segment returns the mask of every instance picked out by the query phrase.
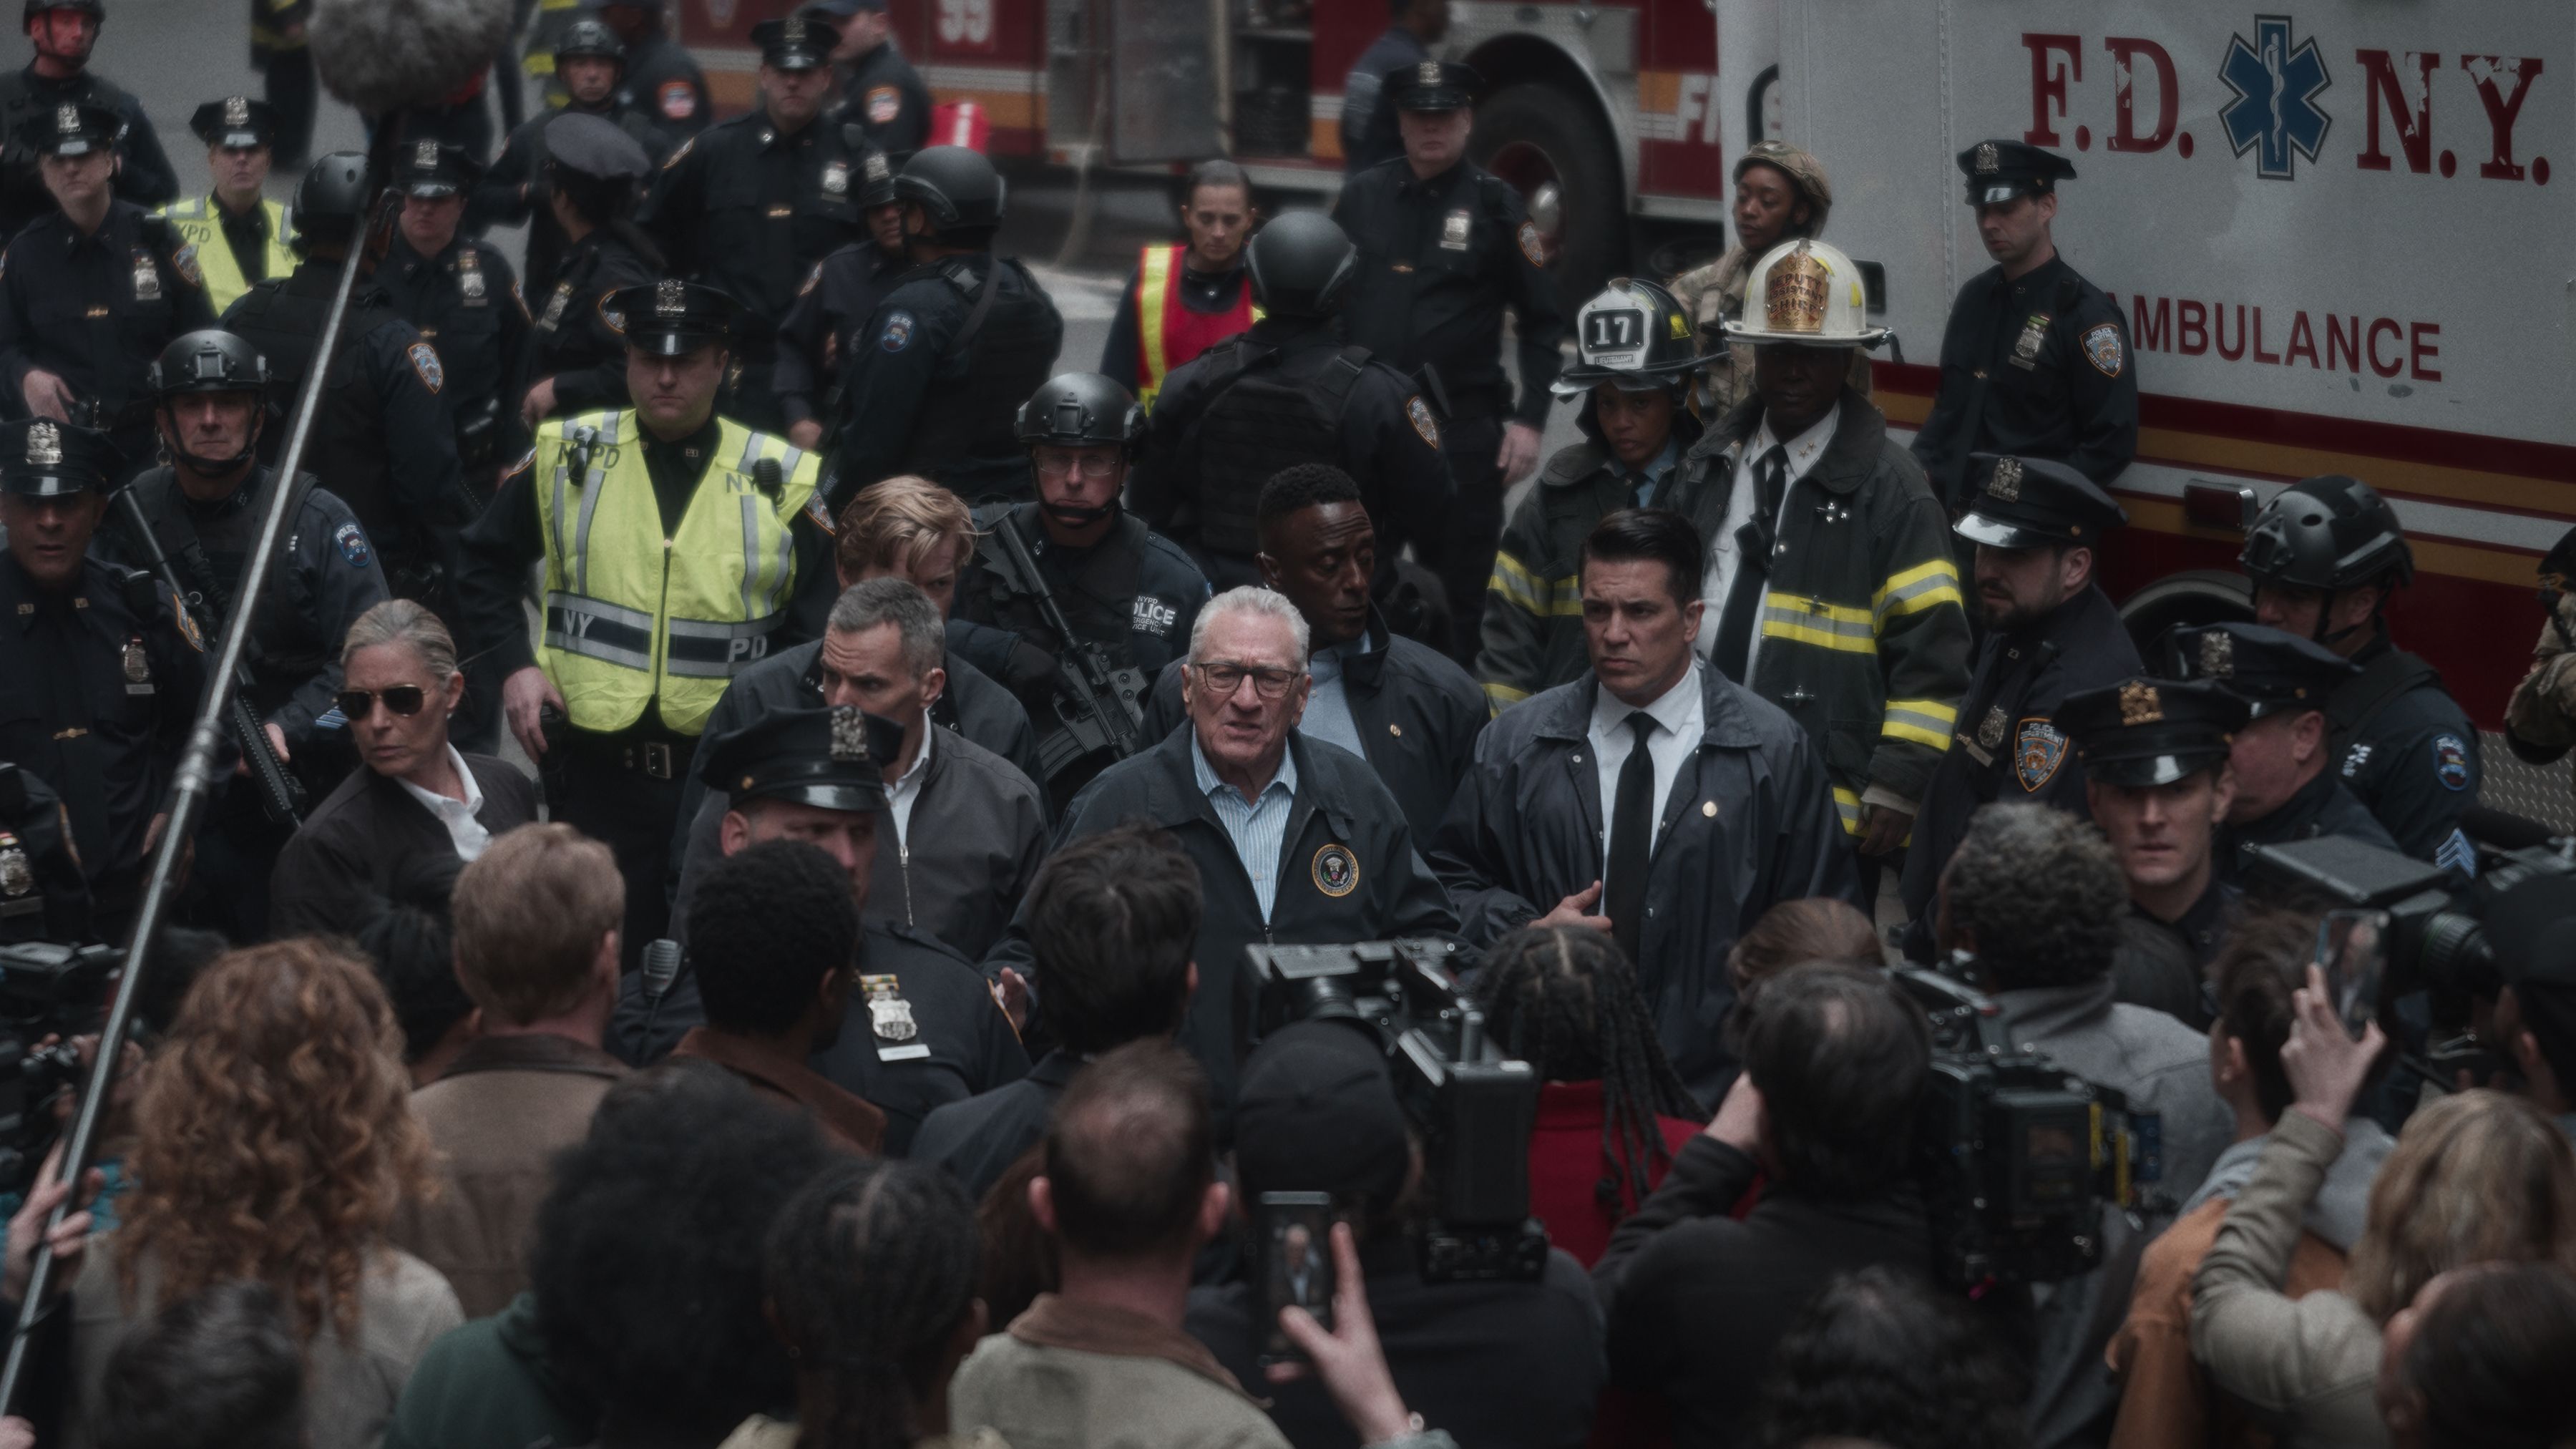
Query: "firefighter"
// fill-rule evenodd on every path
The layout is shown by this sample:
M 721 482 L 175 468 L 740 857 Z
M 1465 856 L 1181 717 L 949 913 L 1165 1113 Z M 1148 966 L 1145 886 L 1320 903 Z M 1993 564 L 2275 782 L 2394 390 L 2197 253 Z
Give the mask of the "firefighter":
M 277 111 L 266 102 L 237 96 L 201 104 L 191 116 L 191 130 L 205 143 L 212 188 L 210 195 L 176 200 L 155 213 L 169 219 L 185 245 L 193 247 L 211 308 L 219 314 L 255 283 L 292 270 L 296 259 L 289 247 L 285 208 L 261 194 L 272 167 L 279 124 Z
M 475 189 L 464 225 L 478 235 L 493 226 L 527 225 L 526 274 L 533 285 L 551 278 L 569 242 L 546 200 L 549 124 L 556 114 L 592 114 L 606 119 L 631 137 L 655 166 L 670 153 L 673 143 L 656 127 L 650 113 L 632 104 L 619 88 L 626 62 L 626 46 L 605 21 L 585 15 L 564 26 L 553 47 L 553 74 L 566 94 L 560 111 L 549 110 L 515 127 Z
M 1950 745 L 1932 772 L 1902 871 L 1907 960 L 1932 961 L 1932 913 L 1942 873 L 1977 807 L 2001 800 L 2041 803 L 2082 816 L 2087 812 L 2083 769 L 2055 718 L 2065 698 L 2146 672 L 2140 656 L 2112 602 L 2093 579 L 2103 535 L 2127 521 L 2111 496 L 2068 465 L 2044 459 L 1983 458 L 1983 489 L 1952 531 L 1974 544 L 1974 575 L 1984 631 Z
M 1385 605 L 1394 581 L 1394 555 L 1406 538 L 1427 543 L 1443 525 L 1451 491 L 1437 412 L 1413 380 L 1342 337 L 1343 301 L 1359 266 L 1356 250 L 1334 222 L 1317 212 L 1293 212 L 1267 225 L 1245 249 L 1251 288 L 1264 315 L 1243 335 L 1226 341 L 1170 374 L 1131 496 L 1140 516 L 1182 544 L 1219 588 L 1260 584 L 1255 506 L 1263 484 L 1282 470 L 1301 463 L 1332 463 L 1358 481 L 1379 540 L 1376 594 Z M 1390 623 L 1409 637 L 1424 637 L 1417 620 L 1390 605 Z
M 179 196 L 177 177 L 139 100 L 86 68 L 106 15 L 102 0 L 25 0 L 22 23 L 35 51 L 26 69 L 0 77 L 0 242 L 17 235 L 30 220 L 56 208 L 39 171 L 38 154 L 20 139 L 31 121 L 58 116 L 64 106 L 93 106 L 112 113 L 120 126 L 112 137 L 118 160 L 113 183 L 115 197 L 149 209 Z
M 2410 855 L 2474 873 L 2474 851 L 2459 826 L 2463 812 L 2478 799 L 2481 771 L 2479 734 L 2428 661 L 2394 646 L 2384 614 L 2391 595 L 2413 581 L 2413 557 L 2392 507 L 2371 486 L 2341 474 L 2311 477 L 2273 496 L 2250 529 L 2239 560 L 2252 581 L 2256 621 L 2313 641 L 2362 667 L 2327 700 L 2328 752 L 2335 773 Z
M 1198 164 L 1190 174 L 1179 210 L 1187 242 L 1147 246 L 1125 287 L 1103 351 L 1100 372 L 1134 393 L 1149 414 L 1168 374 L 1222 340 L 1243 333 L 1258 315 L 1243 260 L 1245 244 L 1258 220 L 1247 176 L 1237 163 L 1218 158 Z
M 524 452 L 516 387 L 529 341 L 530 321 L 515 274 L 497 247 L 459 233 L 459 225 L 481 168 L 461 148 L 423 141 L 403 149 L 393 185 L 403 198 L 397 232 L 375 274 L 394 310 L 437 349 L 445 374 L 440 394 L 450 410 L 460 467 L 476 500 L 488 497 L 500 466 Z
M 834 380 L 849 364 L 860 334 L 885 296 L 908 270 L 901 204 L 895 194 L 893 161 L 883 152 L 871 152 L 864 158 L 861 202 L 869 239 L 842 246 L 814 266 L 782 321 L 774 382 L 791 440 L 808 449 L 821 447 L 827 420 L 838 416 L 840 393 Z
M 1362 52 L 1345 79 L 1338 133 L 1347 176 L 1404 154 L 1388 79 L 1394 74 L 1433 58 L 1431 50 L 1447 33 L 1450 21 L 1448 0 L 1392 0 L 1390 26 Z
M 1333 212 L 1359 249 L 1362 261 L 1348 300 L 1349 337 L 1404 371 L 1434 370 L 1447 407 L 1441 433 L 1456 491 L 1452 517 L 1438 535 L 1410 540 L 1440 577 L 1456 622 L 1455 653 L 1472 662 L 1484 595 L 1502 526 L 1504 492 L 1534 468 L 1560 355 L 1562 327 L 1543 240 L 1514 187 L 1464 160 L 1478 75 L 1462 64 L 1425 61 L 1390 78 L 1406 155 L 1351 176 Z M 1507 306 L 1515 313 L 1520 398 L 1515 408 L 1500 362 L 1502 314 Z
M 1763 140 L 1749 147 L 1732 169 L 1735 189 L 1732 210 L 1738 243 L 1717 260 L 1674 277 L 1669 289 L 1695 327 L 1700 350 L 1707 355 L 1691 403 L 1701 417 L 1714 420 L 1753 393 L 1753 348 L 1748 344 L 1727 342 L 1723 327 L 1744 314 L 1747 279 L 1755 263 L 1785 240 L 1820 237 L 1833 204 L 1830 183 L 1822 166 L 1809 152 L 1777 140 Z M 1850 386 L 1864 398 L 1871 394 L 1870 358 L 1866 350 L 1853 350 Z
M 909 154 L 927 143 L 932 121 L 932 98 L 920 75 L 894 43 L 886 0 L 820 0 L 804 7 L 806 14 L 819 16 L 840 29 L 840 40 L 831 53 L 843 105 L 836 119 L 859 126 L 869 147 L 879 152 Z
M 1961 151 L 1957 159 L 1987 252 L 1998 265 L 1964 284 L 1952 308 L 1942 344 L 1938 392 L 1912 447 L 1940 497 L 1956 514 L 1973 495 L 1974 455 L 1986 454 L 2061 461 L 2106 488 L 2129 465 L 2137 449 L 2137 387 L 2126 328 L 2108 296 L 2064 262 L 2051 239 L 2058 180 L 2075 179 L 2074 167 L 2061 156 L 2018 141 L 1991 139 Z
M 576 12 L 592 11 L 616 33 L 626 47 L 624 75 L 620 85 L 621 105 L 646 112 L 660 131 L 683 142 L 705 130 L 715 118 L 710 94 L 702 70 L 686 48 L 666 32 L 663 0 L 582 0 Z
M 542 187 L 547 211 L 568 241 L 544 287 L 533 331 L 527 383 L 515 406 L 520 418 L 531 427 L 544 417 L 623 406 L 627 401 L 627 346 L 609 300 L 618 291 L 656 281 L 665 268 L 659 250 L 631 219 L 650 162 L 642 145 L 602 115 L 568 112 L 550 118 Z
M 990 251 L 1004 211 L 1004 183 L 987 158 L 965 147 L 934 145 L 904 163 L 894 181 L 911 268 L 884 297 L 844 366 L 845 401 L 838 419 L 837 474 L 829 489 L 836 504 L 882 478 L 906 473 L 929 477 L 971 500 L 1027 498 L 1031 489 L 1028 462 L 1014 425 L 1019 406 L 1051 373 L 1062 342 L 1063 319 L 1026 267 Z
M 840 246 L 866 237 L 859 196 L 867 147 L 855 128 L 829 121 L 822 112 L 833 85 L 828 58 L 839 37 L 831 25 L 799 15 L 755 24 L 751 38 L 761 49 L 761 107 L 717 124 L 674 151 L 646 196 L 638 220 L 657 240 L 674 274 L 726 290 L 745 308 L 726 399 L 726 415 L 764 432 L 785 433 L 786 422 L 772 384 L 777 330 L 812 265 Z
M 623 318 L 633 405 L 551 421 L 466 536 L 466 572 L 460 584 L 474 648 L 500 660 L 508 728 L 546 775 L 554 816 L 611 845 L 626 883 L 625 951 L 630 968 L 667 923 L 666 872 L 674 825 L 703 724 L 732 677 L 794 639 L 802 620 L 800 589 L 831 584 L 830 540 L 813 503 L 819 470 L 813 456 L 716 412 L 737 305 L 721 290 L 671 279 L 613 294 L 609 305 Z M 543 561 L 546 623 L 541 645 L 532 649 L 520 602 L 527 569 Z

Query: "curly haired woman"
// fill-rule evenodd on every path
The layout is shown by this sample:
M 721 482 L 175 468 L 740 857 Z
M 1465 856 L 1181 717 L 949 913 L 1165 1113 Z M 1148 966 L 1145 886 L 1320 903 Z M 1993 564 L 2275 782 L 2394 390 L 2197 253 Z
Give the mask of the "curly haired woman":
M 163 1045 L 148 1063 L 137 1109 L 136 1188 L 122 1206 L 123 1226 L 93 1244 L 73 1289 L 73 1360 L 81 1401 L 94 1406 L 112 1351 L 162 1305 L 230 1280 L 264 1281 L 282 1297 L 307 1356 L 307 1442 L 311 1449 L 351 1449 L 378 1441 L 403 1383 L 430 1342 L 462 1320 L 455 1294 L 434 1269 L 390 1246 L 385 1233 L 401 1198 L 428 1190 L 429 1144 L 408 1110 L 410 1086 L 393 1012 L 369 965 L 314 939 L 294 939 L 228 953 L 193 984 Z M 65 1438 L 74 1449 L 91 1443 L 89 1415 L 76 1405 Z

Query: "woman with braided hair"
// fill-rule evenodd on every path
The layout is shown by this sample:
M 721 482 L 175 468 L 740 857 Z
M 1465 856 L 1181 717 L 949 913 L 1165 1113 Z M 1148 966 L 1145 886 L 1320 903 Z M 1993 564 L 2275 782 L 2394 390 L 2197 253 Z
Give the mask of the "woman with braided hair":
M 1501 940 L 1488 952 L 1478 989 L 1493 1037 L 1508 1055 L 1530 1062 L 1544 1082 L 1530 1153 L 1531 1210 L 1546 1225 L 1552 1242 L 1589 1268 L 1604 1251 L 1613 1230 L 1659 1182 L 1678 1150 L 1708 1119 L 1662 1051 L 1650 1011 L 1629 962 L 1609 934 L 1579 926 L 1524 929 Z
M 988 1428 L 954 1441 L 947 1437 L 950 1377 L 987 1327 L 985 1305 L 977 1296 L 980 1240 L 972 1206 L 951 1173 L 926 1163 L 866 1159 L 837 1166 L 811 1181 L 786 1204 L 770 1231 L 764 1260 L 768 1316 L 796 1370 L 798 1416 L 792 1424 L 754 1414 L 721 1449 L 948 1449 L 1008 1449 Z

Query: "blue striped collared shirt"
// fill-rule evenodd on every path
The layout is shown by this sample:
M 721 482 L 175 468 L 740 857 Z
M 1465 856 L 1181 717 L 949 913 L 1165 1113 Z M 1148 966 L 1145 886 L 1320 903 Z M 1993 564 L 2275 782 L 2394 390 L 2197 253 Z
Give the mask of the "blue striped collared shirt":
M 1247 802 L 1240 790 L 1218 779 L 1193 729 L 1191 751 L 1195 781 L 1218 815 L 1254 888 L 1266 925 L 1271 915 L 1297 780 L 1293 753 L 1283 753 L 1279 769 L 1255 801 Z

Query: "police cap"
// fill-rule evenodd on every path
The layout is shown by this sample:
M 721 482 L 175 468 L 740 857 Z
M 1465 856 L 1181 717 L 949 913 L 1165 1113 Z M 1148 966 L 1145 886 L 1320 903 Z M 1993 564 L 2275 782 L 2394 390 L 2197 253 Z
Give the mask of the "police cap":
M 2057 544 L 2094 547 L 2106 531 L 2128 521 L 2124 510 L 2107 493 L 2075 469 L 2059 461 L 1981 454 L 1971 455 L 1978 461 L 1992 460 L 1983 488 L 1954 527 L 1958 534 L 1980 544 L 2011 550 Z
M 760 21 L 751 28 L 750 39 L 761 50 L 763 64 L 781 71 L 809 70 L 828 65 L 831 53 L 841 39 L 837 26 L 803 11 L 783 18 Z
M 626 58 L 625 45 L 614 29 L 601 20 L 585 16 L 570 22 L 557 38 L 552 53 L 558 63 L 568 59 L 585 57 L 608 59 L 623 65 Z
M 2175 629 L 2169 636 L 2169 672 L 2177 677 L 2214 682 L 2247 702 L 2253 718 L 2323 709 L 2333 689 L 2360 671 L 2360 666 L 2318 644 L 2277 629 L 2248 622 L 2227 622 L 2200 627 Z
M 2137 787 L 2169 784 L 2227 761 L 2233 737 L 2251 717 L 2248 704 L 2214 684 L 2138 677 L 2067 697 L 2055 715 L 2055 723 L 2070 736 L 2090 776 L 2117 785 Z
M 265 359 L 247 339 L 218 327 L 187 332 L 169 342 L 151 365 L 146 379 L 149 391 L 162 398 L 189 393 L 256 393 L 264 391 L 270 377 Z
M 1144 433 L 1145 413 L 1125 388 L 1103 374 L 1067 371 L 1042 384 L 1017 410 L 1014 432 L 1021 446 L 1114 446 L 1130 449 Z
M 1971 206 L 2002 204 L 2020 195 L 2044 195 L 2053 193 L 2056 181 L 2076 179 L 2076 171 L 2065 157 L 2020 141 L 1998 139 L 1979 142 L 1957 154 L 1956 164 L 1967 180 L 1966 201 Z
M 422 140 L 401 147 L 393 183 L 406 196 L 430 199 L 464 195 L 482 175 L 483 168 L 463 147 L 442 144 L 434 140 Z
M 547 157 L 553 165 L 584 176 L 604 180 L 645 177 L 652 169 L 651 159 L 640 143 L 620 126 L 597 114 L 566 110 L 547 120 L 544 135 Z
M 902 164 L 893 183 L 895 199 L 921 205 L 936 234 L 987 233 L 1000 225 L 1005 213 L 1006 185 L 990 161 L 980 153 L 965 146 L 937 145 L 922 148 Z
M 740 729 L 710 740 L 700 754 L 699 776 L 709 789 L 729 793 L 736 802 L 749 798 L 779 798 L 827 810 L 858 812 L 884 809 L 888 800 L 882 769 L 901 757 L 904 732 L 901 725 L 849 705 L 769 710 Z
M 607 309 L 621 319 L 628 347 L 655 356 L 678 357 L 707 345 L 726 345 L 741 307 L 729 293 L 714 287 L 667 278 L 659 282 L 619 289 L 606 298 Z
M 2343 474 L 2309 477 L 2273 496 L 2250 527 L 2238 561 L 2256 583 L 2333 592 L 2391 577 L 2399 586 L 2412 582 L 2412 555 L 2392 506 L 2369 485 Z
M 199 105 L 191 116 L 190 128 L 206 145 L 228 149 L 250 149 L 272 145 L 279 131 L 279 119 L 275 108 L 263 100 L 240 96 L 232 96 Z
M 122 459 L 102 432 L 39 418 L 0 424 L 0 491 L 24 497 L 49 498 L 107 491 L 110 474 Z
M 1340 225 L 1321 211 L 1291 211 L 1263 225 L 1246 246 L 1245 258 L 1254 298 L 1267 314 L 1292 317 L 1325 317 L 1339 310 L 1343 295 L 1357 274 L 1358 251 Z
M 1427 112 L 1452 111 L 1471 107 L 1483 80 L 1473 68 L 1461 62 L 1427 60 L 1398 69 L 1386 77 L 1385 84 L 1393 92 L 1393 105 L 1400 111 Z
M 40 156 L 77 156 L 110 150 L 123 135 L 124 122 L 115 110 L 84 102 L 66 102 L 48 107 L 39 107 L 17 127 L 16 139 Z

